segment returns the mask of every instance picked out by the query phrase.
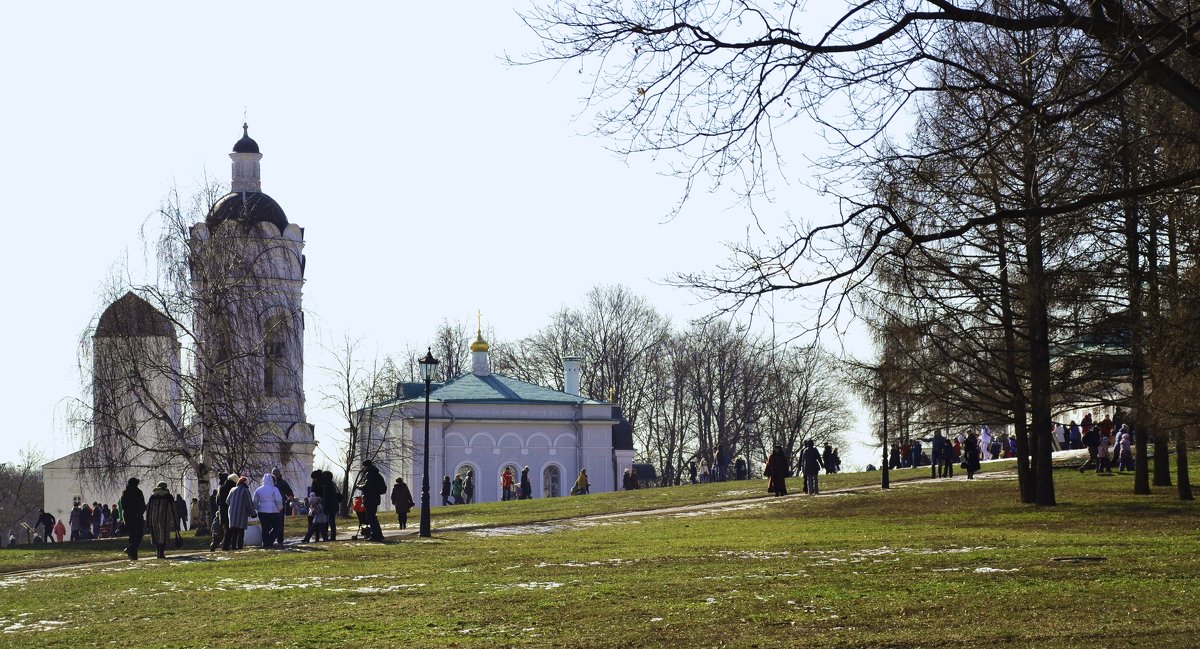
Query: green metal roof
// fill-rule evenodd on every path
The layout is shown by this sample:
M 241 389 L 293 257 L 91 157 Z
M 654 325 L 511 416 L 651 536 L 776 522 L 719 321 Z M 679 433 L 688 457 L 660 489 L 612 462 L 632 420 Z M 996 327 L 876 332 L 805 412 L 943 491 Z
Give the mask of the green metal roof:
M 468 373 L 445 384 L 432 392 L 429 398 L 444 402 L 529 402 L 552 403 L 581 403 L 587 400 L 577 396 L 500 375 L 492 374 L 485 376 L 478 376 L 472 373 Z

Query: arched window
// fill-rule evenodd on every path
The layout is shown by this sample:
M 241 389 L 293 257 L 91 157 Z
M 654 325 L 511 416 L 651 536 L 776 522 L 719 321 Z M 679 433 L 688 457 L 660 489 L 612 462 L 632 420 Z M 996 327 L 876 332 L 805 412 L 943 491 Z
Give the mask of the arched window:
M 543 475 L 543 487 L 544 497 L 548 498 L 561 496 L 561 471 L 557 465 L 548 465 L 544 468 Z
M 285 379 L 283 375 L 285 371 L 284 359 L 286 350 L 287 330 L 286 319 L 281 316 L 273 316 L 268 321 L 264 331 L 264 394 L 268 397 L 282 396 L 284 392 Z

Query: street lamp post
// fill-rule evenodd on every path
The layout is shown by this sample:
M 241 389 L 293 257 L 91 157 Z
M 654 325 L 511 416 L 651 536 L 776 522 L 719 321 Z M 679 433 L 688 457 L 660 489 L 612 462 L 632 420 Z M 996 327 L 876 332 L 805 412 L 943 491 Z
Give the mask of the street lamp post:
M 430 392 L 431 382 L 439 362 L 432 354 L 429 347 L 426 357 L 419 361 L 420 371 L 425 384 L 425 410 L 424 433 L 423 462 L 422 496 L 419 537 L 431 538 L 430 488 L 429 477 L 429 424 Z

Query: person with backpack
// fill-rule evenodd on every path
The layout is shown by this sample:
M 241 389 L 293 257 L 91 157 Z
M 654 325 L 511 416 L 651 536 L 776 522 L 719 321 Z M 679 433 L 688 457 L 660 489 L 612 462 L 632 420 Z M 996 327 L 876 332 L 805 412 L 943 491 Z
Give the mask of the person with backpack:
M 362 487 L 365 509 L 365 518 L 370 530 L 369 540 L 379 542 L 384 540 L 378 519 L 377 511 L 383 495 L 387 493 L 386 483 L 375 464 L 370 460 L 364 460 L 363 465 L 366 470 L 366 476 Z

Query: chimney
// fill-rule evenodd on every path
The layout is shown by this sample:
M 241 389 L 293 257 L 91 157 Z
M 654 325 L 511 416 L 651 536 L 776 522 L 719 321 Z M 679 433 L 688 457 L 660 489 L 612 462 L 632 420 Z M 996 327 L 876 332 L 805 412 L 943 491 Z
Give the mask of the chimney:
M 564 378 L 564 392 L 573 396 L 580 397 L 580 368 L 581 358 L 574 356 L 562 357 Z

